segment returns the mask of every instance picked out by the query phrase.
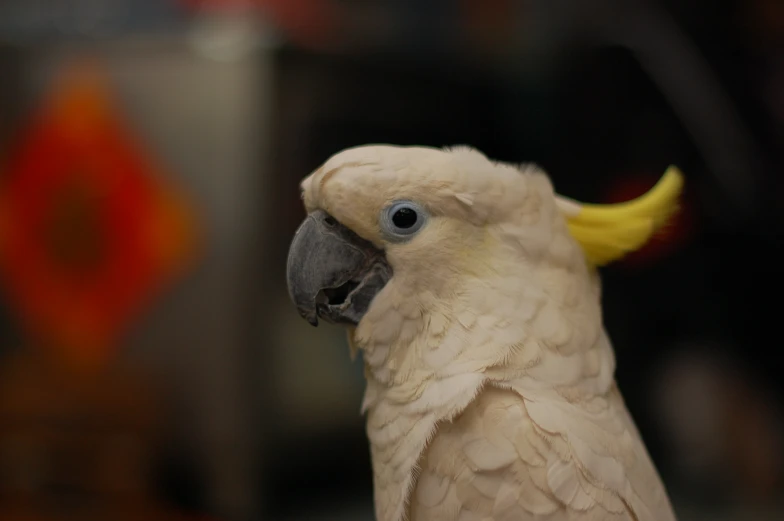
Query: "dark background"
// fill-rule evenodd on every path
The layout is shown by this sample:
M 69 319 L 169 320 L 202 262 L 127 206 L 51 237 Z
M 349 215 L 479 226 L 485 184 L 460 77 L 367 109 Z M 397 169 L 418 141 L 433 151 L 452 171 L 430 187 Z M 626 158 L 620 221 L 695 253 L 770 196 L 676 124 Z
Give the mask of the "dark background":
M 370 462 L 359 408 L 363 387 L 361 362 L 350 363 L 342 331 L 325 326 L 312 331 L 290 306 L 284 280 L 287 245 L 302 216 L 297 183 L 329 156 L 346 147 L 368 143 L 474 146 L 495 160 L 539 163 L 549 172 L 559 193 L 584 201 L 606 202 L 629 181 L 649 186 L 673 163 L 686 173 L 685 220 L 668 249 L 603 269 L 605 320 L 617 352 L 619 385 L 665 480 L 681 519 L 781 519 L 784 487 L 781 332 L 784 133 L 784 4 L 774 0 L 718 1 L 390 1 L 372 0 L 221 2 L 125 1 L 55 1 L 6 0 L 0 8 L 0 158 L 7 156 L 59 67 L 76 56 L 99 57 L 112 81 L 128 124 L 191 196 L 206 237 L 203 255 L 184 279 L 158 297 L 124 339 L 117 363 L 141 366 L 164 414 L 149 481 L 153 496 L 175 510 L 227 520 L 372 519 Z M 31 348 L 7 297 L 0 318 L 4 360 Z

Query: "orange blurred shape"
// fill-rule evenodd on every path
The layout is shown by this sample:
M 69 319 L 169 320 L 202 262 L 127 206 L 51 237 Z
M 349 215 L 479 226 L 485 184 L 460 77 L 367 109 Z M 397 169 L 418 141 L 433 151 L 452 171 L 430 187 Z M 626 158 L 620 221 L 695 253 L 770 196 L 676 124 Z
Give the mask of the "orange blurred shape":
M 30 124 L 4 168 L 0 188 L 0 276 L 15 309 L 34 338 L 76 360 L 93 363 L 107 359 L 120 334 L 136 314 L 142 311 L 157 289 L 179 271 L 192 256 L 196 242 L 194 218 L 181 193 L 160 178 L 158 169 L 126 129 L 108 91 L 108 84 L 95 63 L 80 63 L 67 69 L 55 83 L 52 94 Z
M 692 203 L 686 193 L 681 198 L 678 210 L 664 227 L 655 234 L 647 244 L 640 249 L 629 254 L 617 263 L 626 267 L 642 267 L 656 262 L 672 254 L 689 241 L 692 236 L 696 226 L 696 219 Z M 648 192 L 659 180 L 661 176 L 653 175 L 632 175 L 616 179 L 611 185 L 604 200 L 605 203 L 617 203 L 632 200 Z

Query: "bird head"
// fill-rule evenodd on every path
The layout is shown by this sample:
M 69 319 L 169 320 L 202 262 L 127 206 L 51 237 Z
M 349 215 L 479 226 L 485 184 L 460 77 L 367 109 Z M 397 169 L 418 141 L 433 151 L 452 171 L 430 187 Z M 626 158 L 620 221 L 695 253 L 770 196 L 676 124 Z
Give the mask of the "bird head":
M 546 173 L 534 165 L 516 165 L 494 162 L 473 148 L 461 147 L 446 149 L 373 145 L 347 149 L 333 156 L 300 183 L 307 216 L 291 242 L 286 274 L 290 295 L 301 315 L 315 326 L 320 318 L 332 323 L 357 326 L 372 312 L 383 323 L 385 312 L 407 306 L 409 315 L 426 314 L 426 304 L 449 308 L 451 302 L 466 298 L 472 287 L 487 287 L 490 281 L 546 291 L 551 279 L 564 276 L 591 279 L 593 270 L 643 246 L 674 212 L 683 182 L 680 172 L 672 166 L 655 188 L 634 201 L 612 205 L 596 205 L 580 203 L 556 194 Z

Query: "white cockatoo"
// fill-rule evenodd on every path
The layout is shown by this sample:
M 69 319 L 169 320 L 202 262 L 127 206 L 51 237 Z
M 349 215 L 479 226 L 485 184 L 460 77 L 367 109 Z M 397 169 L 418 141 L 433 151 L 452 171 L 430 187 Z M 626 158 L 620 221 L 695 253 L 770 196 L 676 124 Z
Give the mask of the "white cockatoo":
M 635 200 L 615 205 L 586 205 L 556 195 L 546 173 L 535 166 L 497 163 L 472 148 L 439 149 L 422 147 L 362 146 L 337 153 L 301 183 L 307 216 L 291 243 L 287 274 L 290 295 L 302 316 L 315 326 L 319 318 L 347 326 L 351 352 L 362 351 L 367 384 L 363 405 L 372 458 L 377 521 L 523 521 L 527 520 L 668 521 L 675 519 L 668 496 L 614 380 L 615 357 L 602 321 L 600 281 L 596 268 L 644 245 L 674 212 L 684 180 L 673 166 L 650 192 Z

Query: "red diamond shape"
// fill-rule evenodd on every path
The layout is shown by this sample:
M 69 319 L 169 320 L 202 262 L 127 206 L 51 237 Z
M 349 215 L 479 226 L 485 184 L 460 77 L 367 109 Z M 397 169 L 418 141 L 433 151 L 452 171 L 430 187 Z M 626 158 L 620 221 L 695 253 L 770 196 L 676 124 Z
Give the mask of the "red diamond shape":
M 187 210 L 176 193 L 164 187 L 155 170 L 123 126 L 96 71 L 79 69 L 65 76 L 65 81 L 35 120 L 6 170 L 0 201 L 0 271 L 13 303 L 30 332 L 47 344 L 74 354 L 104 357 L 119 334 L 188 252 L 192 241 Z

